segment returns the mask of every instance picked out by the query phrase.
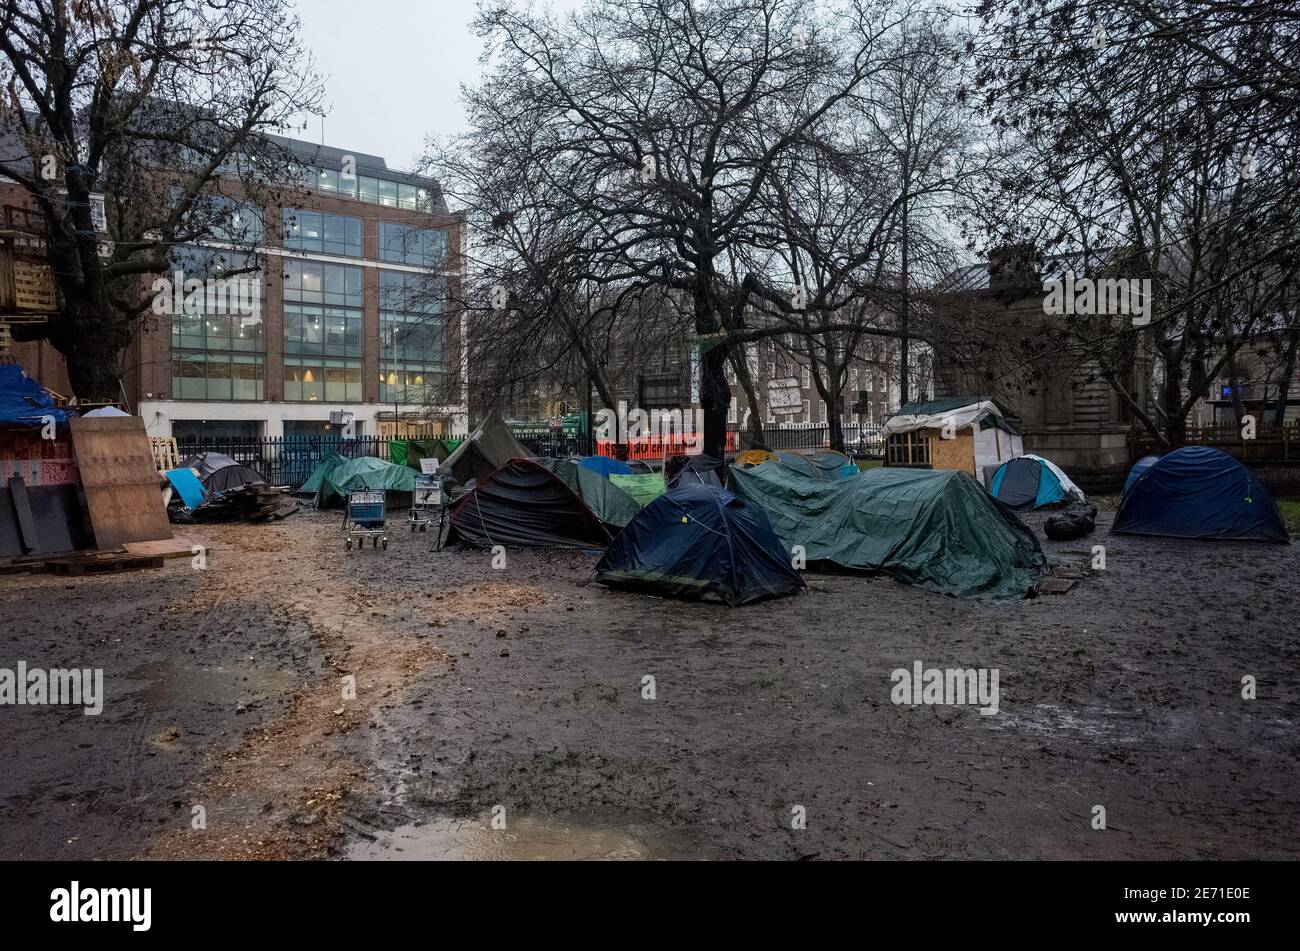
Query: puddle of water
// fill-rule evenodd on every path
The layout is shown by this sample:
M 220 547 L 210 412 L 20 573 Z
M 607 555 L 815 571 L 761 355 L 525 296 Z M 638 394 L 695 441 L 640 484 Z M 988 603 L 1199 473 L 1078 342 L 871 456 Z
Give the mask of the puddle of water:
M 510 819 L 508 830 L 494 830 L 487 819 L 441 819 L 418 825 L 400 826 L 389 832 L 381 832 L 375 841 L 358 841 L 348 848 L 344 857 L 353 860 L 643 860 L 682 857 L 680 850 L 641 832 L 634 827 L 580 825 L 560 820 L 525 818 Z
M 128 677 L 147 682 L 140 694 L 145 703 L 154 709 L 173 708 L 182 700 L 228 703 L 247 703 L 282 694 L 301 684 L 301 677 L 294 672 L 271 669 L 247 667 L 234 668 L 222 666 L 198 669 L 177 667 L 164 663 L 149 663 L 132 670 Z
M 1074 735 L 1096 740 L 1110 740 L 1120 742 L 1131 742 L 1136 738 L 1116 733 L 1135 719 L 1133 714 L 1105 707 L 1079 708 L 1067 708 L 1054 704 L 1036 704 L 1026 711 L 987 718 L 989 728 L 1019 730 L 1048 735 Z

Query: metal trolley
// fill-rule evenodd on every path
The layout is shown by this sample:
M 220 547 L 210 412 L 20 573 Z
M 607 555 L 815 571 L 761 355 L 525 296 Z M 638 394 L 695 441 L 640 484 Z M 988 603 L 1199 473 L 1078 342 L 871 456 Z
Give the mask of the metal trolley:
M 372 538 L 372 547 L 388 549 L 388 537 L 385 525 L 386 511 L 384 491 L 363 490 L 348 492 L 345 520 L 345 542 L 346 550 L 351 550 L 355 538 L 357 549 L 363 548 L 366 537 Z
M 443 508 L 442 478 L 438 475 L 422 474 L 417 476 L 408 518 L 411 531 L 425 531 L 433 521 L 435 514 L 441 515 Z

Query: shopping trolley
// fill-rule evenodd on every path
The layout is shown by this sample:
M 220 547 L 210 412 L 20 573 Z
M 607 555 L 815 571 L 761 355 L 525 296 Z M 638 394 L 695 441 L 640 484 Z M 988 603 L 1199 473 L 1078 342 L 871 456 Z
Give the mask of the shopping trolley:
M 385 523 L 386 511 L 384 491 L 363 490 L 348 492 L 345 522 L 346 550 L 351 550 L 355 539 L 358 549 L 363 548 L 366 537 L 372 538 L 372 547 L 378 548 L 381 544 L 385 551 L 389 545 Z

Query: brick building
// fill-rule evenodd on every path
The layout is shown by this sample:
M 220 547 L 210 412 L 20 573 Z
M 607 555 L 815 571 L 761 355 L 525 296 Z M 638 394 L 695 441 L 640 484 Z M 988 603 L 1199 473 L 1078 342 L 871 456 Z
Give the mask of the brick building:
M 240 208 L 234 218 L 244 229 L 237 242 L 208 241 L 174 251 L 178 269 L 163 278 L 175 284 L 246 266 L 258 268 L 240 277 L 242 307 L 200 295 L 197 306 L 168 306 L 142 319 L 125 360 L 122 395 L 129 410 L 143 418 L 150 434 L 183 438 L 279 436 L 337 431 L 340 420 L 351 419 L 356 435 L 379 435 L 415 425 L 427 432 L 464 432 L 468 424 L 459 314 L 450 304 L 460 293 L 462 221 L 448 212 L 436 181 L 388 168 L 383 157 L 282 138 L 301 170 L 301 189 L 287 193 L 281 205 Z M 8 355 L 56 392 L 68 393 L 61 360 L 48 345 L 12 344 Z M 22 190 L 12 183 L 5 185 L 5 205 L 27 205 Z M 238 183 L 223 182 L 221 201 L 240 203 Z M 236 247 L 256 246 L 256 260 L 241 259 Z

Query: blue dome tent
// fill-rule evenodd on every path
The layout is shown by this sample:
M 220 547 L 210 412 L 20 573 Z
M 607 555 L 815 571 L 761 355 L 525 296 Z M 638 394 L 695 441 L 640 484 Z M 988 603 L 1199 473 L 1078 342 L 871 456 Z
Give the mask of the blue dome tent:
M 1157 455 L 1148 455 L 1143 457 L 1134 464 L 1128 475 L 1121 495 L 1126 495 L 1134 483 L 1153 465 L 1161 458 Z
M 1201 446 L 1188 446 L 1164 455 L 1131 484 L 1122 499 L 1112 527 L 1112 532 L 1198 538 L 1254 540 L 1286 543 L 1290 540 L 1280 513 L 1270 493 L 1250 471 L 1234 458 L 1219 450 Z
M 1046 459 L 1032 454 L 1027 454 L 1010 460 L 998 467 L 989 483 L 989 492 L 994 498 L 1014 508 L 1036 508 L 1072 500 L 1085 501 L 1084 495 L 1060 468 Z
M 595 580 L 602 584 L 687 599 L 726 603 L 732 607 L 768 598 L 797 593 L 806 586 L 760 508 L 748 504 L 725 489 L 705 484 L 685 482 L 647 505 L 615 538 L 596 568 Z
M 627 475 L 632 474 L 633 470 L 627 463 L 610 457 L 597 455 L 580 458 L 580 465 L 606 478 L 612 474 Z

